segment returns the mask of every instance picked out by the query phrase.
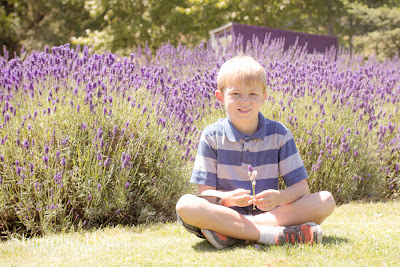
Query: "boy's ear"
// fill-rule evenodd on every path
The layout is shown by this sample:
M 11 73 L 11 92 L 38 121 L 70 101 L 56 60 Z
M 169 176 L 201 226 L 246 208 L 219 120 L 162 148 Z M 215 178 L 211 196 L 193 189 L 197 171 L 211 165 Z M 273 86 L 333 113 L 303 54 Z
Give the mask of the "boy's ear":
M 267 94 L 268 96 L 267 92 L 268 91 L 266 91 L 263 96 L 263 102 L 265 102 L 267 98 Z
M 218 102 L 222 105 L 223 105 L 223 101 L 224 101 L 223 97 L 223 93 L 219 90 L 216 90 L 215 92 L 215 96 Z

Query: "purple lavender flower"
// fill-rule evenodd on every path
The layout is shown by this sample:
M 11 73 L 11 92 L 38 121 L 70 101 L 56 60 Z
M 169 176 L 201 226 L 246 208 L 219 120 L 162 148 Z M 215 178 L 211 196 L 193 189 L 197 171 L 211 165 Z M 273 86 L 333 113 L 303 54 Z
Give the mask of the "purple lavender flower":
M 123 169 L 126 168 L 130 167 L 130 162 L 131 158 L 130 154 L 122 152 L 121 160 L 121 164 Z
M 108 156 L 107 158 L 104 162 L 104 166 L 107 167 L 108 166 L 110 162 L 110 158 Z
M 48 165 L 48 162 L 49 158 L 47 155 L 42 157 L 45 164 Z
M 253 171 L 252 165 L 248 165 L 248 172 L 252 173 Z
M 100 126 L 97 132 L 97 138 L 100 139 L 102 138 L 103 134 L 102 127 Z
M 126 182 L 125 187 L 125 189 L 128 189 L 130 185 L 130 183 L 128 182 Z
M 98 151 L 97 154 L 97 160 L 101 161 L 102 159 L 102 155 L 100 151 Z
M 97 189 L 99 192 L 101 188 L 101 184 L 98 184 L 97 187 Z
M 36 191 L 40 191 L 41 189 L 41 185 L 42 187 L 41 183 L 37 182 L 34 182 L 34 184 Z
M 8 123 L 10 120 L 10 116 L 7 112 L 4 116 L 4 123 Z
M 68 143 L 69 137 L 64 138 L 66 139 L 61 140 L 61 145 L 65 146 L 69 144 Z
M 20 176 L 23 169 L 23 168 L 18 166 L 17 168 L 16 166 L 16 171 L 18 176 Z
M 44 147 L 44 150 L 45 154 L 48 154 L 49 150 L 49 148 L 47 144 L 47 142 Z
M 57 172 L 54 176 L 54 180 L 57 184 L 61 184 L 62 177 L 62 173 L 60 171 L 58 174 Z
M 30 144 L 28 140 L 26 138 L 23 144 L 24 149 L 29 150 L 29 146 Z

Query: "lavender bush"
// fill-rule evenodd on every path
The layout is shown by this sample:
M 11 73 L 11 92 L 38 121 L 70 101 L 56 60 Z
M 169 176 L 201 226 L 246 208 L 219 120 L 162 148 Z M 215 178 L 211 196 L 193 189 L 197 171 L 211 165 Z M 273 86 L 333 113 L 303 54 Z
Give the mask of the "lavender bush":
M 108 53 L 97 54 L 87 49 L 71 49 L 68 45 L 37 51 L 19 58 L 0 57 L 0 104 L 2 111 L 0 119 L 0 231 L 6 235 L 15 232 L 34 234 L 119 223 L 136 223 L 173 218 L 175 204 L 180 195 L 193 189 L 187 183 L 201 130 L 204 126 L 224 116 L 224 110 L 214 101 L 213 92 L 216 87 L 216 74 L 222 63 L 243 50 L 239 40 L 224 50 L 221 46 L 216 50 L 202 44 L 194 48 L 164 44 L 153 56 L 148 48 L 137 48 L 127 58 Z M 398 57 L 381 63 L 372 58 L 365 61 L 345 51 L 308 55 L 304 49 L 295 46 L 285 52 L 281 43 L 267 40 L 263 43 L 255 41 L 244 51 L 265 66 L 268 79 L 269 97 L 262 111 L 269 118 L 281 121 L 292 130 L 310 176 L 309 181 L 312 191 L 330 190 L 338 202 L 369 199 L 385 199 L 399 196 L 400 133 L 398 109 L 400 94 L 399 80 L 400 68 Z

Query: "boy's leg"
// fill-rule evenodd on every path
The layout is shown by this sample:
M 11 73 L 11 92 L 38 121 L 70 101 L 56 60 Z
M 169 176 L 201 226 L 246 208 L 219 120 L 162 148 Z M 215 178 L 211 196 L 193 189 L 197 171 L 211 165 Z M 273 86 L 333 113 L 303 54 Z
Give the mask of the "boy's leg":
M 191 225 L 204 229 L 212 230 L 218 233 L 228 236 L 240 239 L 257 241 L 260 235 L 260 231 L 256 225 L 237 212 L 227 207 L 210 203 L 210 202 L 205 199 L 197 197 L 198 196 L 188 194 L 181 197 L 176 206 L 176 209 L 179 216 L 185 223 Z
M 296 225 L 308 222 L 315 222 L 319 224 L 334 211 L 335 204 L 332 195 L 328 192 L 321 192 L 310 194 L 303 197 L 290 204 L 280 206 L 268 212 L 258 215 L 254 217 L 254 223 L 235 211 L 229 208 L 209 203 L 207 200 L 191 195 L 184 195 L 178 202 L 176 208 L 179 215 L 185 222 L 203 229 L 209 229 L 224 235 L 240 239 L 255 241 L 259 240 L 262 228 L 265 226 L 281 226 Z
M 256 225 L 271 226 L 284 226 L 297 225 L 309 222 L 313 222 L 320 224 L 330 215 L 332 214 L 335 208 L 335 202 L 333 196 L 328 191 L 322 191 L 320 192 L 306 195 L 299 199 L 289 204 L 276 207 L 276 208 L 268 212 L 257 215 L 254 217 Z

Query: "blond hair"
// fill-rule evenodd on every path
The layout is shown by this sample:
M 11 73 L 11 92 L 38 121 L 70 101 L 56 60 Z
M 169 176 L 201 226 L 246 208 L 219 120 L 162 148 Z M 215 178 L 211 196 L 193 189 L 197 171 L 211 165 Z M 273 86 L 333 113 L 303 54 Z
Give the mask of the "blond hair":
M 261 85 L 264 93 L 266 90 L 266 78 L 265 69 L 256 61 L 252 57 L 241 55 L 239 55 L 225 62 L 221 67 L 218 73 L 217 78 L 217 89 L 222 92 L 226 87 L 228 83 L 243 82 L 250 86 Z

